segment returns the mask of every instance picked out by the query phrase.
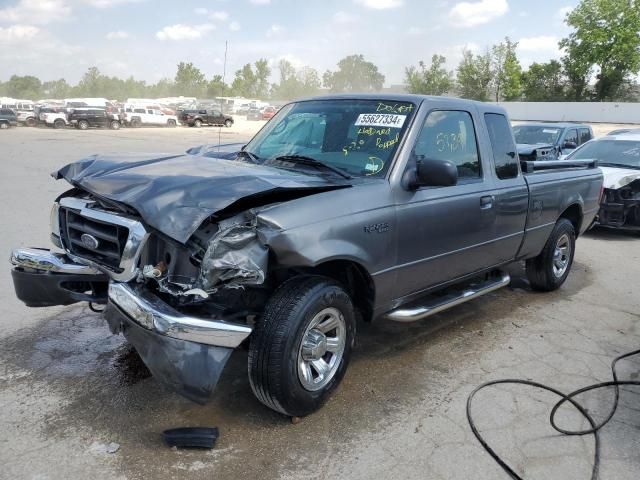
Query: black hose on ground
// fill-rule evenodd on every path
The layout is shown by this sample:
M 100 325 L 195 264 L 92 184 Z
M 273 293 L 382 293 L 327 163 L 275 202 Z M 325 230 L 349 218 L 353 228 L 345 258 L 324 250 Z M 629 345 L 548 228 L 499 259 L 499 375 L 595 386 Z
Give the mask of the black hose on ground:
M 562 398 L 553 407 L 550 414 L 550 425 L 557 431 L 566 435 L 594 435 L 594 457 L 591 480 L 597 480 L 600 462 L 600 441 L 599 430 L 605 426 L 612 418 L 617 410 L 620 396 L 619 387 L 626 385 L 640 385 L 640 381 L 620 381 L 617 374 L 616 365 L 620 360 L 640 354 L 640 349 L 616 357 L 611 364 L 611 368 L 613 381 L 597 383 L 566 394 L 546 385 L 531 381 L 518 379 L 505 379 L 486 382 L 475 389 L 469 396 L 467 400 L 466 413 L 468 421 L 472 431 L 482 446 L 510 477 L 516 480 L 523 480 L 493 449 L 483 437 L 475 424 L 471 412 L 473 398 L 480 391 L 490 386 L 501 384 L 518 384 L 544 390 L 552 393 Z M 586 392 L 609 387 L 614 387 L 614 402 L 608 415 L 599 425 L 594 419 L 582 405 L 576 401 L 574 397 Z M 590 424 L 590 428 L 583 430 L 572 431 L 561 428 L 556 424 L 555 417 L 559 408 L 566 402 L 571 403 Z

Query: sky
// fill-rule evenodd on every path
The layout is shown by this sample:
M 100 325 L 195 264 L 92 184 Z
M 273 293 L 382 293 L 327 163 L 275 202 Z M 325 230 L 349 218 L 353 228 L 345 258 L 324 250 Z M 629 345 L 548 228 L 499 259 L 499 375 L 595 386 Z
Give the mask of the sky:
M 478 53 L 507 36 L 519 42 L 519 57 L 523 65 L 561 57 L 556 42 L 570 32 L 562 20 L 578 0 L 375 0 L 325 0 L 319 1 L 265 0 L 0 0 L 0 80 L 7 80 L 12 74 L 37 76 L 43 80 L 65 79 L 75 84 L 89 67 L 96 66 L 102 73 L 154 82 L 164 77 L 173 78 L 179 61 L 191 61 L 208 76 L 223 73 L 224 45 L 228 40 L 227 81 L 232 80 L 234 72 L 243 65 L 261 58 L 268 59 L 273 70 L 272 79 L 277 80 L 279 59 L 286 58 L 297 66 L 309 65 L 321 72 L 335 68 L 337 61 L 350 54 L 360 53 L 377 65 L 386 78 L 386 85 L 402 83 L 405 67 L 424 59 L 428 63 L 434 53 L 446 55 L 449 68 L 454 69 L 464 48 Z

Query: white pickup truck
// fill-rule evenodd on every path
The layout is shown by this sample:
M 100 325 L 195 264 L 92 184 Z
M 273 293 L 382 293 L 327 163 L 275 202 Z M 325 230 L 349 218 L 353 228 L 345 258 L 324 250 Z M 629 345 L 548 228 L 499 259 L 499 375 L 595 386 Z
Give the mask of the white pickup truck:
M 158 109 L 126 106 L 125 109 L 125 120 L 126 124 L 132 127 L 138 127 L 146 125 L 150 125 L 172 127 L 176 127 L 178 123 L 177 115 L 167 114 Z

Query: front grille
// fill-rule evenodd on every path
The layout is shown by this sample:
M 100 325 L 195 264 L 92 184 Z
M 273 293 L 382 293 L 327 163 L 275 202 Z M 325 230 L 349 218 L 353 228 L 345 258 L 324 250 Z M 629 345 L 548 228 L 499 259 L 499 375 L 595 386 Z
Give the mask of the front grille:
M 69 251 L 73 254 L 105 266 L 118 272 L 122 271 L 120 267 L 121 260 L 130 230 L 127 227 L 100 221 L 82 216 L 78 211 L 70 208 L 60 207 L 60 225 L 64 243 Z M 95 248 L 83 242 L 81 238 L 83 234 L 88 234 L 95 238 L 98 242 Z

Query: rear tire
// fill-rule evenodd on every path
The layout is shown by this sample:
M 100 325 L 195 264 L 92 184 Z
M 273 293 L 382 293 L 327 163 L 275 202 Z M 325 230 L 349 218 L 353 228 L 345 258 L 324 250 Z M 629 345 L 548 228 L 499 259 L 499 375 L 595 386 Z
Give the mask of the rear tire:
M 121 126 L 120 122 L 116 120 L 112 120 L 110 123 L 110 128 L 113 130 L 118 130 L 122 127 Z
M 89 123 L 85 120 L 80 120 L 79 122 L 78 120 L 77 127 L 81 130 L 87 130 L 89 127 Z
M 0 122 L 0 129 L 9 129 L 10 127 L 9 123 L 5 122 Z
M 232 121 L 229 119 L 227 119 L 224 123 L 225 127 L 230 128 L 233 126 L 233 121 Z
M 354 342 L 356 326 L 354 309 L 350 297 L 340 285 L 328 278 L 317 276 L 296 276 L 280 286 L 268 302 L 262 317 L 257 323 L 251 338 L 248 361 L 249 378 L 252 390 L 259 401 L 269 408 L 288 416 L 305 416 L 319 409 L 338 385 L 346 372 Z
M 202 121 L 198 119 L 197 119 L 193 122 L 193 126 L 197 128 L 200 128 L 202 125 Z
M 170 128 L 175 128 L 177 125 L 176 121 L 171 119 L 167 121 L 167 126 Z
M 66 125 L 66 124 L 63 119 L 58 119 L 54 121 L 53 124 L 54 129 L 61 129 L 65 127 Z
M 567 218 L 561 218 L 557 222 L 542 251 L 537 257 L 526 261 L 526 273 L 532 288 L 538 291 L 552 291 L 557 289 L 564 283 L 570 272 L 573 261 L 575 249 L 575 230 L 572 223 Z
M 29 127 L 34 127 L 36 126 L 36 122 L 35 118 L 28 118 L 25 123 L 26 126 Z
M 130 123 L 130 126 L 133 128 L 137 128 L 141 126 L 141 124 L 140 120 L 136 119 L 132 119 Z

